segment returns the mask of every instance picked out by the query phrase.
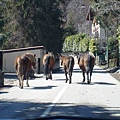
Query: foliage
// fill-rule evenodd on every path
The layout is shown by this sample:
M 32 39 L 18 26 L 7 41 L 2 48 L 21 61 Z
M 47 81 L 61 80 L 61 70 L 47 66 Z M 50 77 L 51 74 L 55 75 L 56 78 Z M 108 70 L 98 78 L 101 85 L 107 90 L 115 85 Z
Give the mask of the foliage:
M 75 25 L 74 20 L 72 16 L 69 16 L 67 20 L 68 21 L 65 26 L 65 38 L 69 36 L 77 34 L 77 31 L 74 26 Z
M 77 52 L 75 51 L 80 51 L 84 52 L 90 50 L 91 52 L 95 52 L 96 51 L 95 40 L 93 39 L 92 38 L 90 42 L 90 40 L 84 33 L 80 33 L 80 34 L 73 35 L 66 38 L 64 42 L 63 51 L 64 52 L 72 51 Z
M 4 48 L 6 49 L 13 48 L 17 48 L 29 46 L 41 45 L 45 46 L 48 50 L 56 53 L 61 51 L 62 47 L 63 40 L 64 30 L 62 26 L 64 23 L 62 20 L 62 11 L 60 8 L 60 4 L 64 4 L 64 0 L 33 0 L 9 0 L 5 0 L 3 1 L 2 2 L 2 8 L 0 8 L 4 11 L 2 14 L 4 22 L 4 28 L 2 32 L 6 33 L 4 34 L 8 33 L 9 36 L 7 36 L 6 40 L 4 43 Z
M 119 42 L 120 44 L 120 24 L 117 30 L 117 34 Z
M 90 43 L 89 44 L 89 50 L 94 53 L 97 51 L 97 47 L 96 44 L 95 39 L 91 39 Z
M 120 19 L 120 2 L 117 0 L 112 1 L 114 0 L 105 1 L 107 0 L 98 0 L 96 1 L 92 0 L 92 4 L 93 2 L 92 6 L 94 9 L 96 13 L 96 17 L 99 21 L 100 19 L 100 23 L 103 28 L 110 30 L 112 34 L 115 34 L 115 32 L 118 26 Z
M 64 42 L 63 49 L 64 52 L 69 51 L 77 51 L 79 43 L 82 38 L 82 34 L 75 34 L 77 35 L 73 35 L 66 37 L 66 38 Z
M 95 17 L 100 21 L 100 25 L 106 30 L 108 34 L 107 33 L 107 37 L 111 37 L 107 44 L 109 44 L 108 49 L 109 47 L 109 51 L 108 58 L 116 57 L 116 66 L 119 66 L 119 51 L 118 36 L 116 33 L 116 29 L 117 31 L 119 24 L 120 26 L 120 1 L 118 0 L 91 0 L 93 4 L 92 5 L 96 13 L 96 16 Z M 114 37 L 114 38 L 112 37 L 113 35 Z M 114 51 L 112 50 L 113 48 L 114 50 Z M 113 46 L 114 44 L 114 48 Z
M 116 58 L 116 54 L 117 44 L 118 44 L 115 36 L 111 37 L 109 37 L 108 40 L 108 48 L 109 54 L 109 58 Z M 114 47 L 113 48 L 113 46 L 114 46 Z

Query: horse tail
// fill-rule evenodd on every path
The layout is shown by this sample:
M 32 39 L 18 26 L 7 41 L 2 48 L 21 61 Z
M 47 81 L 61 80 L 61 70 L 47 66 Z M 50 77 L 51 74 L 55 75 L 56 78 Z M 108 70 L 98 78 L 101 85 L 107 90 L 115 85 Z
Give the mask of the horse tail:
M 86 72 L 90 72 L 88 71 L 92 70 L 93 67 L 92 64 L 93 59 L 91 55 L 88 55 L 88 65 L 86 67 Z
M 47 56 L 45 62 L 44 69 L 44 73 L 46 76 L 49 72 L 49 68 L 50 56 Z
M 90 69 L 90 63 L 91 59 L 90 61 L 90 55 L 87 55 L 87 65 L 85 66 L 86 72 L 87 73 L 89 73 Z
M 78 57 L 78 65 L 80 61 L 80 57 Z
M 74 63 L 74 58 L 72 56 L 69 60 L 69 72 L 72 72 L 73 71 Z

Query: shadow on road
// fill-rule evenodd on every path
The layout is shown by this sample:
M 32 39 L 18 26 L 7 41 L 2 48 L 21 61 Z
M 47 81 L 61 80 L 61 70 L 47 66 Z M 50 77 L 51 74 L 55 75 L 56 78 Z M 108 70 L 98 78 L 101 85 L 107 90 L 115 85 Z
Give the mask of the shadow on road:
M 30 89 L 39 89 L 37 90 L 42 89 L 44 89 L 42 90 L 47 89 L 52 89 L 54 87 L 58 87 L 56 86 L 43 86 L 39 87 L 34 87 Z
M 4 90 L 2 89 L 8 89 L 14 86 L 15 85 L 5 85 L 2 87 L 0 87 L 0 90 Z M 2 92 L 0 91 L 0 94 L 5 93 L 3 92 Z
M 93 82 L 93 84 L 106 85 L 115 85 L 117 84 L 105 82 Z
M 113 107 L 109 108 L 112 110 L 108 110 L 107 106 L 104 107 L 92 105 L 84 105 L 76 104 L 78 105 L 71 103 L 60 103 L 62 104 L 57 103 L 53 108 L 48 115 L 47 114 L 46 120 L 57 120 L 61 118 L 63 118 L 60 120 L 71 120 L 72 118 L 75 120 L 84 120 L 86 117 L 86 120 L 91 119 L 98 120 L 102 119 L 105 120 L 112 119 L 116 120 L 120 118 L 119 116 L 115 116 L 116 114 L 120 114 L 120 111 L 118 110 L 120 107 L 116 108 L 117 107 Z M 27 102 L 19 102 L 11 100 L 12 101 L 8 100 L 10 101 L 0 101 L 0 118 L 3 119 L 29 119 L 33 120 L 38 119 L 43 120 L 46 118 L 44 117 L 42 118 L 40 117 L 43 113 L 49 106 L 52 103 L 43 103 L 38 102 L 38 103 L 31 102 L 25 101 Z M 56 118 L 58 119 L 55 119 Z
M 77 82 L 77 84 L 86 85 L 117 85 L 113 83 L 103 82 L 92 82 L 89 84 L 86 82 L 82 83 L 84 82 Z
M 9 92 L 1 92 L 0 90 L 0 94 L 7 94 Z
M 67 79 L 56 79 L 56 81 L 65 81 Z

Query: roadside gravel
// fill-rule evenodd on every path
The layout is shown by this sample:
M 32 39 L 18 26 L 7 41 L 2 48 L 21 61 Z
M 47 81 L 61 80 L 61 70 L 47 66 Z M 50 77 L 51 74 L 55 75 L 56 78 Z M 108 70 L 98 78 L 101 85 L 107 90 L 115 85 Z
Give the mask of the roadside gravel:
M 120 81 L 120 73 L 114 72 L 116 73 L 110 73 L 110 75 L 119 81 Z
M 111 74 L 110 75 L 116 79 L 116 80 L 120 81 L 120 68 L 116 67 L 112 68 L 107 68 L 103 67 L 101 68 L 106 69 L 107 72 Z

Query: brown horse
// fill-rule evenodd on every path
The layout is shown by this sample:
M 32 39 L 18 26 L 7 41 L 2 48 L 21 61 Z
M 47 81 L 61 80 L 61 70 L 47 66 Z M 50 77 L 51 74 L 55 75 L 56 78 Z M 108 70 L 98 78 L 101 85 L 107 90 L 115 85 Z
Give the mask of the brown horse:
M 65 77 L 66 75 L 66 82 L 65 80 L 66 84 L 68 80 L 67 74 L 69 74 L 69 84 L 71 84 L 72 80 L 72 75 L 74 64 L 74 58 L 71 56 L 66 56 L 60 55 L 61 65 L 62 66 L 64 67 Z
M 91 81 L 91 78 L 93 70 L 95 63 L 95 57 L 93 53 L 89 52 L 84 52 L 86 53 L 80 53 L 78 56 L 78 64 L 81 70 L 82 70 L 83 76 L 83 82 L 85 82 L 85 71 L 87 75 L 87 81 L 89 85 Z M 90 79 L 89 76 L 89 72 L 90 74 Z
M 36 61 L 35 56 L 37 55 L 30 53 L 25 53 L 27 54 L 20 55 L 16 57 L 14 62 L 14 66 L 16 70 L 19 81 L 19 86 L 22 90 L 23 88 L 23 82 L 25 78 L 26 75 L 26 81 L 27 79 L 26 83 L 29 88 L 28 80 L 28 76 L 31 69 L 35 69 L 36 67 Z
M 54 56 L 52 52 L 48 52 L 48 54 L 45 54 L 43 58 L 44 71 L 45 77 L 46 75 L 46 80 L 51 79 L 52 79 L 52 74 L 53 68 L 55 64 L 55 61 Z

